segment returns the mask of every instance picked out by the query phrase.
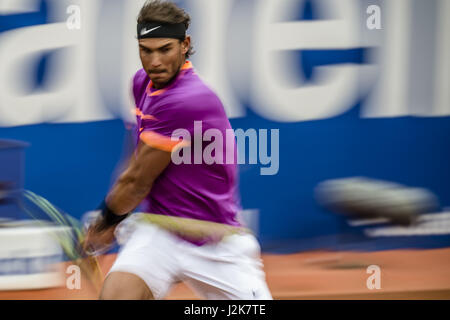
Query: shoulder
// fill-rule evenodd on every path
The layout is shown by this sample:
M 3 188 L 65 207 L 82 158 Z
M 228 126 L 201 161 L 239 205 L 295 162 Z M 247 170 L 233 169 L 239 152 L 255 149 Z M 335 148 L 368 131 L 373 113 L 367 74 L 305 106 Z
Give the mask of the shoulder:
M 134 74 L 132 83 L 133 93 L 136 101 L 138 97 L 144 93 L 149 82 L 149 78 L 146 73 L 144 69 L 143 68 L 139 70 Z
M 166 119 L 171 119 L 172 123 L 176 123 L 177 128 L 193 128 L 195 121 L 202 121 L 202 129 L 205 130 L 209 128 L 225 129 L 230 127 L 227 115 L 220 99 L 214 91 L 200 79 L 190 79 L 189 83 L 178 86 L 168 94 L 161 109 L 161 113 L 164 113 Z
M 176 87 L 167 98 L 167 101 L 174 104 L 189 110 L 208 111 L 210 112 L 223 110 L 223 106 L 221 101 L 217 94 L 196 74 L 192 74 L 182 81 L 179 86 Z
M 144 81 L 148 77 L 144 69 L 142 68 L 138 70 L 133 77 L 133 83 L 140 82 Z

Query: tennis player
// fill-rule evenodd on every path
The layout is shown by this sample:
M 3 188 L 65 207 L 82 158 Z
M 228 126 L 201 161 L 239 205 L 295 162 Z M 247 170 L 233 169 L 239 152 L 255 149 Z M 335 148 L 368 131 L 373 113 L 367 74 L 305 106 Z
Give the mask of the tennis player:
M 174 141 L 171 137 L 175 130 L 182 129 L 195 136 L 194 121 L 201 121 L 203 131 L 213 128 L 219 130 L 225 138 L 227 129 L 231 127 L 221 102 L 214 92 L 199 78 L 188 58 L 192 54 L 191 37 L 186 35 L 191 16 L 171 2 L 146 1 L 138 16 L 137 34 L 140 57 L 143 68 L 136 72 L 133 81 L 133 93 L 136 105 L 137 122 L 136 135 L 136 150 L 127 168 L 120 176 L 104 200 L 101 218 L 88 230 L 87 245 L 97 246 L 111 243 L 120 231 L 128 235 L 122 243 L 116 260 L 106 278 L 100 295 L 100 299 L 162 299 L 168 294 L 173 284 L 183 281 L 199 295 L 207 299 L 271 299 L 262 267 L 259 244 L 251 233 L 239 232 L 227 235 L 218 229 L 211 228 L 212 235 L 194 239 L 181 232 L 172 231 L 154 224 L 138 223 L 137 214 L 126 217 L 141 204 L 145 212 L 174 217 L 196 219 L 200 226 L 202 222 L 231 227 L 240 227 L 237 217 L 239 206 L 235 140 L 233 140 L 234 163 L 219 164 L 194 163 L 194 154 L 191 163 L 174 164 L 170 155 L 184 145 L 183 152 L 205 149 L 203 145 L 198 149 L 195 139 Z M 224 146 L 224 153 L 231 148 Z

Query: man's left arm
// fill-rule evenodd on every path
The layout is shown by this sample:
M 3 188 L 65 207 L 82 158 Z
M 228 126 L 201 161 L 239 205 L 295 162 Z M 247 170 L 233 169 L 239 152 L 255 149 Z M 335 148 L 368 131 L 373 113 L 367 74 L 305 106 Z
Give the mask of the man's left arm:
M 106 205 L 117 215 L 123 215 L 128 213 L 135 209 L 142 201 L 150 191 L 156 178 L 161 174 L 170 162 L 172 153 L 151 147 L 141 141 L 140 142 L 137 149 L 136 156 L 132 157 L 126 170 L 120 176 L 109 193 L 106 198 Z
M 126 215 L 137 207 L 150 191 L 156 178 L 161 174 L 170 162 L 171 156 L 170 152 L 151 147 L 140 140 L 135 156 L 132 157 L 127 168 L 120 176 L 107 196 L 104 205 L 100 219 L 89 228 L 84 244 L 85 249 L 100 248 L 110 245 L 114 240 L 114 230 L 117 225 Z

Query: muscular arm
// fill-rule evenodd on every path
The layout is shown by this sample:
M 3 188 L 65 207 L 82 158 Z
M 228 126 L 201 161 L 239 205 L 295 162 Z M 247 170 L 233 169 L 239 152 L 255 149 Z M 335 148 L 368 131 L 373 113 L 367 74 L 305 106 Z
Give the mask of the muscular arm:
M 119 215 L 125 214 L 135 209 L 150 191 L 155 180 L 167 166 L 170 162 L 172 153 L 153 148 L 140 141 L 137 150 L 137 155 L 131 158 L 128 166 L 118 179 L 107 196 L 106 201 L 109 208 L 115 213 Z

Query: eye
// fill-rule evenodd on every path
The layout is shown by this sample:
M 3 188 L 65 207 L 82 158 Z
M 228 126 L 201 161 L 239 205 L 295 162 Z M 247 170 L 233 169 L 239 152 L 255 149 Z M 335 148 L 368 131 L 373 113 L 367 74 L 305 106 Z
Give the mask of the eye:
M 161 52 L 165 53 L 169 51 L 171 49 L 169 48 L 165 47 L 167 48 L 163 48 L 162 47 Z

